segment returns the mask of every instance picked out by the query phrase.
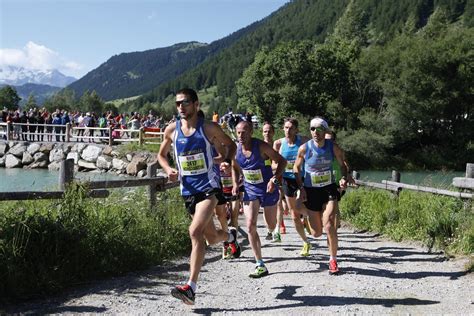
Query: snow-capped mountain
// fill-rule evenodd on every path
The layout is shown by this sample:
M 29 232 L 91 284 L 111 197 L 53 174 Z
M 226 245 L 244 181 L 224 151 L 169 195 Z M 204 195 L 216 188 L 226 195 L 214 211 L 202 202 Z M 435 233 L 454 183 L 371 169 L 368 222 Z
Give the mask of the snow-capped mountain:
M 4 66 L 0 68 L 0 84 L 5 84 L 19 86 L 28 83 L 42 84 L 59 87 L 64 87 L 77 80 L 76 78 L 64 75 L 56 69 L 44 70 L 38 70 L 28 69 L 21 67 L 8 66 Z

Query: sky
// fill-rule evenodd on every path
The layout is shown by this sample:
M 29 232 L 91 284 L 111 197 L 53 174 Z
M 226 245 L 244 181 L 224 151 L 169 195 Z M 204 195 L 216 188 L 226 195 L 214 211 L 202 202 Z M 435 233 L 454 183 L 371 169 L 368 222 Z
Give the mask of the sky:
M 112 56 L 127 52 L 132 52 L 170 46 L 177 43 L 192 41 L 211 43 L 267 16 L 290 0 L 0 0 L 0 66 L 17 66 L 29 69 L 57 69 L 65 74 L 79 78 L 108 60 Z

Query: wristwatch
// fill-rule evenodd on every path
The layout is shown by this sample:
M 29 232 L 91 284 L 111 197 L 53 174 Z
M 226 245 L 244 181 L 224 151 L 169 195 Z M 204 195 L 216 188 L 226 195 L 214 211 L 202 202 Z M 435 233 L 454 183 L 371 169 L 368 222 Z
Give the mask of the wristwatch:
M 272 181 L 275 185 L 280 186 L 280 183 L 276 177 L 272 177 L 271 181 Z

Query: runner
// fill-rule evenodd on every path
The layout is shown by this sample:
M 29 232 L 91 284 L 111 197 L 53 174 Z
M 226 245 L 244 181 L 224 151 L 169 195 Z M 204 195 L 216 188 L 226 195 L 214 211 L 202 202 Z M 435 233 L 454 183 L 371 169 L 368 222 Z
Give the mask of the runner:
M 320 117 L 316 117 L 310 121 L 310 127 L 312 139 L 300 146 L 294 167 L 295 177 L 299 190 L 299 195 L 296 200 L 296 210 L 308 216 L 311 232 L 314 237 L 319 237 L 322 233 L 323 226 L 327 235 L 330 258 L 329 263 L 329 274 L 338 274 L 337 255 L 338 241 L 337 232 L 335 225 L 338 193 L 332 170 L 332 163 L 335 158 L 341 166 L 342 177 L 340 183 L 342 188 L 347 187 L 347 169 L 343 163 L 342 150 L 330 140 L 325 140 L 325 133 L 328 129 L 328 125 L 326 121 Z M 304 171 L 302 171 L 304 165 Z
M 276 229 L 273 231 L 270 230 L 267 223 L 267 219 L 264 217 L 267 227 L 267 234 L 265 238 L 267 240 L 271 240 L 274 242 L 281 242 L 281 234 L 286 234 L 286 229 L 283 216 L 287 207 L 286 203 L 281 186 L 278 186 L 279 194 L 279 199 L 277 205 L 277 222 Z M 262 128 L 262 132 L 263 140 L 271 146 L 273 146 L 273 139 L 275 132 L 274 128 L 272 124 L 268 122 L 264 122 Z M 272 172 L 275 172 L 276 165 L 272 163 Z M 270 163 L 272 161 L 267 161 Z M 282 179 L 278 179 L 279 181 Z
M 190 272 L 189 281 L 183 286 L 177 286 L 171 290 L 171 294 L 185 303 L 190 305 L 194 304 L 198 277 L 204 260 L 205 250 L 205 239 L 210 244 L 226 241 L 235 243 L 237 248 L 240 248 L 237 242 L 237 232 L 235 228 L 230 228 L 228 233 L 221 229 L 216 229 L 213 221 L 214 209 L 222 195 L 222 191 L 219 182 L 219 164 L 224 160 L 234 156 L 236 148 L 235 144 L 216 124 L 205 121 L 197 115 L 199 108 L 198 96 L 194 90 L 186 88 L 176 92 L 176 106 L 181 118 L 173 122 L 165 129 L 164 136 L 157 158 L 161 166 L 167 174 L 170 181 L 181 180 L 180 189 L 187 209 L 193 218 L 189 228 L 189 232 L 192 243 L 192 249 L 190 259 Z M 213 144 L 223 144 L 227 149 L 226 153 L 217 153 L 219 157 L 213 158 Z M 177 169 L 171 167 L 167 158 L 172 144 L 173 146 Z
M 262 258 L 261 249 L 261 244 L 257 229 L 257 219 L 260 206 L 264 208 L 265 216 L 269 219 L 275 219 L 268 223 L 271 229 L 274 229 L 276 225 L 276 206 L 279 196 L 278 190 L 276 188 L 278 183 L 277 179 L 281 176 L 287 162 L 268 144 L 256 138 L 252 138 L 253 128 L 251 123 L 243 121 L 237 125 L 236 130 L 238 141 L 236 160 L 242 170 L 244 177 L 244 185 L 245 191 L 243 199 L 244 203 L 244 211 L 250 244 L 255 257 L 257 266 L 254 272 L 248 275 L 253 278 L 259 278 L 268 275 L 268 271 Z M 273 160 L 277 165 L 274 176 L 270 166 L 264 164 L 267 159 Z M 232 190 L 236 191 L 237 187 Z
M 296 194 L 298 187 L 293 170 L 294 165 L 300 145 L 309 140 L 307 137 L 298 135 L 298 121 L 294 118 L 285 118 L 283 127 L 285 135 L 286 136 L 275 141 L 273 147 L 277 151 L 287 160 L 287 165 L 284 173 L 283 174 L 283 191 L 293 219 L 296 230 L 303 241 L 303 246 L 301 252 L 300 251 L 301 256 L 309 256 L 309 252 L 311 248 L 311 244 L 307 238 L 304 225 L 300 218 L 302 214 L 299 213 L 296 209 Z

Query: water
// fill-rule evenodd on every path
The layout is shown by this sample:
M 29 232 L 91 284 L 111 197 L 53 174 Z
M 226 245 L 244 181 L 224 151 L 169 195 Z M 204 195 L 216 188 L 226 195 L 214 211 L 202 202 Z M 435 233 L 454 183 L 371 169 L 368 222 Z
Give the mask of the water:
M 450 186 L 454 177 L 465 177 L 465 171 L 415 171 L 400 171 L 401 176 L 400 178 L 400 182 L 408 184 L 418 185 L 431 187 L 442 188 L 446 188 Z M 391 181 L 392 171 L 387 171 L 360 170 L 362 171 L 358 171 L 360 174 L 360 180 L 380 183 L 383 180 L 387 180 Z
M 10 169 L 6 168 L 0 168 L 0 192 L 34 191 L 54 191 L 59 189 L 59 171 L 50 171 L 46 169 L 33 169 L 29 170 L 17 168 Z M 76 172 L 74 177 L 83 180 L 106 180 L 123 179 L 123 177 L 108 173 L 92 173 Z

